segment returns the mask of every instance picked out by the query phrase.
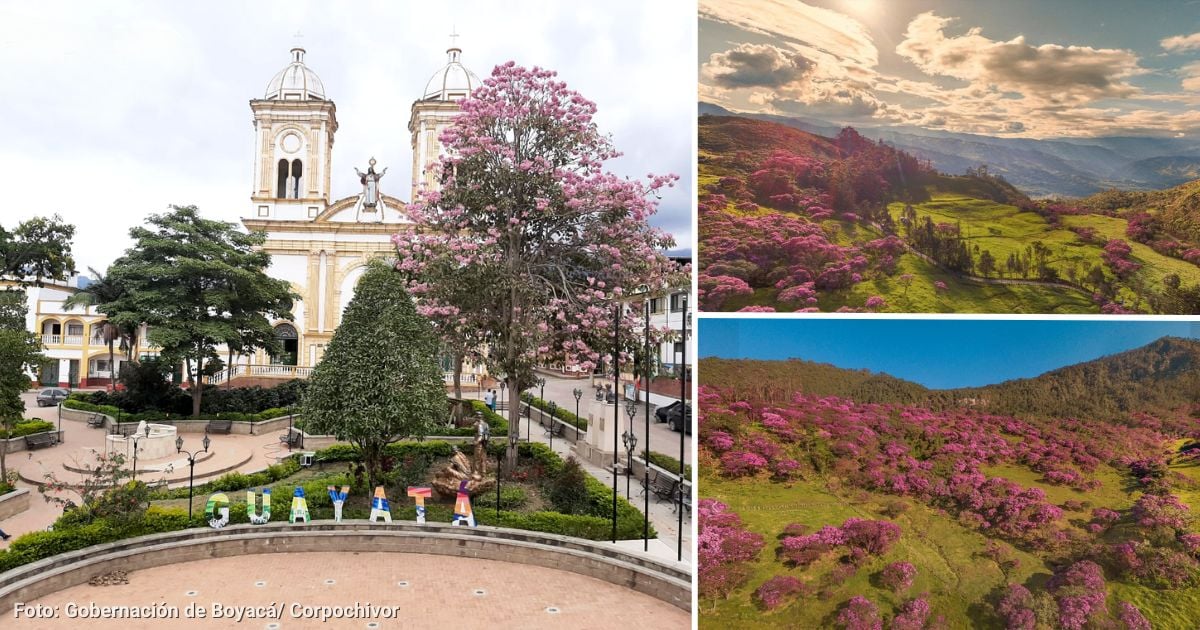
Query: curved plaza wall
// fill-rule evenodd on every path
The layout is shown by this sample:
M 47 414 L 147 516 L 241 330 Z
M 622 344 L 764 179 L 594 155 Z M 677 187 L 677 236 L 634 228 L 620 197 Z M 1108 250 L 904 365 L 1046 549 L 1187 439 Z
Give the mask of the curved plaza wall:
M 683 565 L 666 563 L 618 549 L 609 544 L 522 530 L 481 526 L 473 528 L 402 522 L 390 523 L 315 521 L 311 524 L 270 523 L 263 525 L 232 525 L 221 529 L 197 528 L 127 539 L 54 556 L 0 574 L 0 615 L 8 615 L 16 602 L 32 602 L 58 591 L 82 584 L 95 576 L 119 569 L 129 571 L 198 560 L 250 554 L 324 552 L 329 551 L 411 553 L 478 558 L 545 567 L 592 577 L 651 596 L 689 612 L 691 605 L 691 576 Z

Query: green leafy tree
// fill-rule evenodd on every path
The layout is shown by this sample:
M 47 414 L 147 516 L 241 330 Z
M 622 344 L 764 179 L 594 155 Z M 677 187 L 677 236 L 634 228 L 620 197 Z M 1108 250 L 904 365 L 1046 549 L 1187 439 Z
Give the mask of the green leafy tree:
M 232 339 L 254 339 L 270 352 L 278 352 L 278 344 L 271 332 L 270 318 L 290 319 L 293 295 L 287 282 L 266 275 L 271 256 L 259 247 L 265 240 L 263 233 L 242 233 L 231 223 L 202 219 L 194 206 L 173 206 L 171 212 L 149 217 L 149 228 L 137 227 L 129 231 L 136 244 L 109 268 L 109 279 L 127 288 L 126 295 L 98 306 L 120 323 L 136 321 L 149 324 L 148 338 L 162 348 L 161 355 L 184 364 L 191 391 L 193 416 L 199 416 L 203 391 L 203 377 L 215 373 L 222 365 L 215 347 Z
M 303 413 L 307 430 L 334 435 L 359 447 L 372 487 L 379 479 L 385 445 L 406 436 L 422 435 L 449 411 L 439 359 L 439 339 L 429 320 L 418 314 L 401 275 L 382 263 L 372 263 L 363 275 L 321 362 L 316 366 L 303 402 Z
M 27 370 L 36 368 L 43 360 L 40 343 L 35 335 L 25 329 L 26 300 L 24 291 L 0 291 L 0 423 L 6 431 L 11 431 L 22 418 L 26 406 L 19 396 L 31 386 Z M 6 449 L 0 447 L 0 480 L 7 480 Z
M 37 217 L 21 223 L 11 231 L 0 226 L 0 276 L 22 282 L 27 281 L 40 286 L 43 279 L 62 279 L 74 272 L 74 262 L 71 252 L 71 242 L 76 228 L 62 221 L 59 215 L 50 218 Z

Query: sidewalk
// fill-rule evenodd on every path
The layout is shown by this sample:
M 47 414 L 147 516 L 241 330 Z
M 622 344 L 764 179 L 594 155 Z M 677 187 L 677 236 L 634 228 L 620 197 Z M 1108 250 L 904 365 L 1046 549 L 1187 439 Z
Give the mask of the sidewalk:
M 658 534 L 657 540 L 650 540 L 649 553 L 659 560 L 677 561 L 679 516 L 672 502 L 660 501 L 651 493 L 649 503 L 650 522 Z M 560 378 L 546 376 L 545 399 L 554 401 L 563 409 L 574 412 L 575 400 L 571 391 L 575 388 L 583 389 L 585 398 L 594 395 L 589 380 Z M 651 436 L 653 450 L 678 457 L 679 433 L 671 432 L 662 424 L 653 424 L 652 417 Z M 645 511 L 646 501 L 640 478 L 629 478 L 629 492 L 627 496 L 625 475 L 621 475 L 617 481 L 618 495 L 629 499 L 638 510 Z M 692 563 L 692 516 L 685 509 L 683 517 L 682 560 L 686 563 Z M 613 473 L 607 469 L 595 466 L 585 460 L 577 458 L 583 469 L 610 488 L 613 486 Z M 553 450 L 564 459 L 573 455 L 570 440 L 554 439 Z M 645 443 L 643 415 L 645 408 L 640 405 L 635 424 L 639 435 L 637 451 L 641 451 Z M 532 423 L 532 440 L 549 445 L 549 439 L 536 421 Z M 640 551 L 643 547 L 643 540 L 618 541 L 617 545 L 625 550 Z M 690 464 L 692 436 L 685 436 L 685 462 Z M 464 388 L 464 398 L 479 398 L 477 393 Z M 524 424 L 519 428 L 523 439 L 527 436 Z M 622 452 L 619 460 L 623 467 L 625 456 Z M 506 391 L 504 402 L 509 402 L 511 398 Z M 534 388 L 533 394 L 538 396 L 538 389 Z

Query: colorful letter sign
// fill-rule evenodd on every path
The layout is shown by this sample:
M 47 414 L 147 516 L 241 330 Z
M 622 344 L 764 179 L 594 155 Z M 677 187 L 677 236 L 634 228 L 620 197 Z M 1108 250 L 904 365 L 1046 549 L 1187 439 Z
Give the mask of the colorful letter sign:
M 342 520 L 342 508 L 347 498 L 350 486 L 342 486 L 340 491 L 334 486 L 328 486 L 327 489 L 334 508 L 334 521 L 340 523 Z
M 208 524 L 215 529 L 219 529 L 225 526 L 229 521 L 229 498 L 223 493 L 217 493 L 210 496 L 206 504 L 205 514 Z
M 461 480 L 455 504 L 453 519 L 451 524 L 455 526 L 463 524 L 473 527 L 477 525 L 473 514 L 470 500 L 470 496 L 466 489 L 468 482 L 467 480 Z
M 369 521 L 378 523 L 378 519 L 382 518 L 384 522 L 391 523 L 390 506 L 384 490 L 383 486 L 377 486 L 374 492 L 374 496 L 372 500 L 372 508 L 369 517 Z
M 295 524 L 297 522 L 302 521 L 309 524 L 310 519 L 304 492 L 303 487 L 297 486 L 294 492 L 289 519 L 289 523 Z
M 254 489 L 247 489 L 246 496 L 246 507 L 249 520 L 252 524 L 264 524 L 270 521 L 271 515 L 271 489 L 268 487 L 264 487 L 262 493 L 262 512 L 260 516 L 256 508 L 257 498 Z
M 426 513 L 424 499 L 432 497 L 432 489 L 428 487 L 407 487 L 407 496 L 414 498 L 416 509 L 416 522 L 423 525 L 426 521 Z

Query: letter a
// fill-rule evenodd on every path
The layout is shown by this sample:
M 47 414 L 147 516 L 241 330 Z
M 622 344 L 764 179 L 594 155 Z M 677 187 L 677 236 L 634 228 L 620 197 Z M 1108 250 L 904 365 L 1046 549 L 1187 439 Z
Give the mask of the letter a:
M 384 490 L 384 486 L 377 486 L 374 492 L 374 496 L 372 500 L 372 508 L 369 517 L 369 521 L 376 522 L 381 518 L 384 522 L 391 523 L 390 506 Z
M 455 526 L 464 524 L 473 527 L 477 525 L 472 509 L 470 500 L 470 496 L 466 489 L 467 484 L 467 480 L 462 480 L 457 494 L 454 511 L 453 519 L 451 524 Z
M 304 491 L 302 486 L 296 486 L 292 501 L 289 519 L 289 523 L 294 524 L 300 521 L 306 523 L 310 522 L 309 514 Z

